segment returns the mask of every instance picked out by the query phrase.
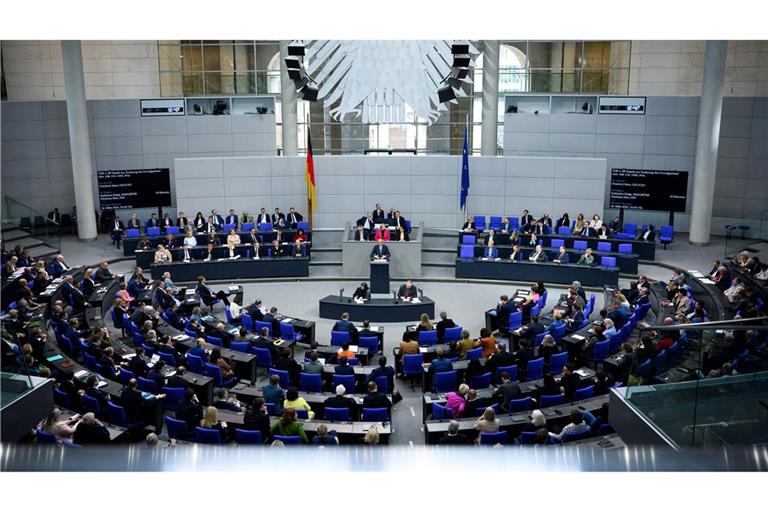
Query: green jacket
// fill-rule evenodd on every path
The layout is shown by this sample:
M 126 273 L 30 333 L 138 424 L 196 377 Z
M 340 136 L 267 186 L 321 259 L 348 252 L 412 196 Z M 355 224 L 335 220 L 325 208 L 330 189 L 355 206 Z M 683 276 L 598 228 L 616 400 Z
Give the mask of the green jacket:
M 275 424 L 273 424 L 270 431 L 272 435 L 289 436 L 299 436 L 305 444 L 308 440 L 308 439 L 304 431 L 302 423 L 298 421 L 295 421 L 288 425 L 283 425 L 282 420 L 278 420 Z

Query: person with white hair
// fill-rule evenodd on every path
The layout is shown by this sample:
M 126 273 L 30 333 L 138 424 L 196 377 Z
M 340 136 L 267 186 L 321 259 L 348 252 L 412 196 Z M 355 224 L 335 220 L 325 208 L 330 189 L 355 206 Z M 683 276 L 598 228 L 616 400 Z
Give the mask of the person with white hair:
M 608 318 L 603 319 L 604 330 L 603 334 L 606 339 L 610 339 L 610 337 L 614 335 L 618 332 L 612 319 Z
M 92 412 L 85 413 L 76 427 L 73 440 L 75 444 L 81 445 L 110 443 L 110 435 L 107 429 L 96 417 Z
M 356 403 L 354 398 L 346 396 L 346 389 L 344 385 L 338 384 L 335 389 L 336 394 L 330 397 L 325 400 L 323 406 L 326 411 L 330 408 L 347 409 L 350 411 L 350 416 L 352 416 L 356 408 Z
M 464 434 L 460 433 L 460 426 L 459 422 L 455 420 L 451 420 L 448 427 L 448 432 L 438 441 L 438 445 L 470 445 L 472 442 L 469 437 Z
M 312 440 L 312 444 L 320 446 L 336 445 L 340 444 L 335 430 L 329 430 L 327 424 L 322 423 L 317 426 L 316 433 Z
M 499 432 L 500 421 L 496 416 L 495 410 L 491 407 L 488 407 L 479 418 L 475 421 L 474 428 L 479 434 L 477 440 L 478 444 L 480 440 L 480 434 L 485 433 L 490 433 Z

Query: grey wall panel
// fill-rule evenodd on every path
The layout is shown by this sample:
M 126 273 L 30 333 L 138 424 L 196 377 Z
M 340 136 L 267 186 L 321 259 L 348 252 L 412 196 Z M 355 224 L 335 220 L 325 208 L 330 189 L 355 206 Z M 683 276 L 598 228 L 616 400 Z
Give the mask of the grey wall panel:
M 597 199 L 603 197 L 603 180 L 570 179 L 560 178 L 554 181 L 554 197 L 559 198 Z
M 717 176 L 715 182 L 715 196 L 722 198 L 743 198 L 745 194 L 745 188 L 746 180 L 744 179 L 728 178 Z
M 143 154 L 164 153 L 179 153 L 186 154 L 188 151 L 187 136 L 183 135 L 154 135 L 150 136 L 143 136 L 142 139 Z
M 457 182 L 458 178 L 454 175 L 439 179 L 427 176 L 417 176 L 413 175 L 410 181 L 410 191 L 415 194 L 420 193 L 451 195 L 455 194 L 457 189 Z M 476 190 L 475 185 L 482 176 L 475 175 L 473 168 L 471 176 L 470 191 Z M 503 190 L 503 180 L 502 182 L 502 192 Z
M 53 119 L 43 121 L 43 129 L 45 138 L 50 139 L 69 139 L 68 124 L 67 119 Z
M 449 200 L 443 195 L 432 195 L 424 194 L 414 195 L 411 202 L 411 206 L 413 214 L 420 213 L 432 213 L 453 214 L 457 211 L 459 204 L 458 192 L 453 201 Z
M 7 141 L 3 140 L 1 147 L 3 161 L 10 160 L 37 160 L 46 157 L 45 140 L 34 139 L 36 140 L 14 141 Z
M 599 213 L 604 211 L 604 205 L 602 199 L 598 200 L 594 199 L 586 199 L 582 198 L 574 199 L 563 198 L 557 200 L 553 207 L 558 209 L 557 212 L 564 211 L 562 212 L 569 211 L 573 219 L 574 213 L 583 212 L 586 218 L 591 218 L 594 213 Z M 562 213 L 556 213 L 553 215 L 550 211 L 550 216 L 557 218 Z
M 139 100 L 130 99 L 128 100 L 92 100 L 87 102 L 89 113 L 89 117 L 93 119 L 106 118 L 119 118 L 140 117 L 141 113 L 140 104 Z
M 375 177 L 368 175 L 365 180 L 363 190 L 365 194 L 401 194 L 408 196 L 411 192 L 410 176 L 395 176 L 387 175 L 379 177 Z M 352 193 L 359 193 L 360 189 L 354 189 Z M 332 185 L 332 189 L 339 184 Z
M 3 194 L 16 198 L 24 198 L 37 197 L 44 198 L 50 195 L 49 178 L 31 178 L 20 180 L 9 180 L 4 183 L 3 190 Z
M 552 198 L 555 191 L 554 180 L 550 178 L 532 176 L 520 179 L 508 178 L 506 182 L 506 189 L 505 194 L 515 196 L 527 196 L 533 198 Z
M 751 137 L 752 121 L 752 117 L 736 117 L 731 116 L 727 117 L 722 117 L 721 119 L 720 138 L 747 138 Z
M 548 133 L 550 130 L 550 117 L 542 114 L 537 115 L 532 113 L 519 113 L 515 114 L 509 114 L 505 115 L 505 130 L 512 132 L 535 133 Z
M 753 112 L 753 116 L 763 118 L 768 117 L 768 97 L 755 97 L 754 100 Z
M 175 163 L 176 175 L 176 179 L 180 180 L 223 177 L 224 159 L 218 158 L 202 158 L 198 159 L 192 158 L 186 158 L 182 159 L 177 159 Z
M 646 111 L 648 116 L 698 116 L 699 102 L 699 97 L 691 97 L 677 96 L 673 97 L 659 96 L 650 96 L 646 98 Z
M 259 193 L 259 191 L 254 191 L 253 195 L 245 196 L 235 196 L 223 198 L 223 207 L 221 210 L 222 215 L 227 216 L 223 213 L 233 208 L 239 215 L 245 212 L 252 216 L 256 216 L 262 207 L 266 208 L 269 213 L 271 213 L 273 198 L 268 195 Z
M 366 192 L 364 177 L 362 175 L 354 176 L 344 176 L 320 175 L 316 177 L 316 192 L 326 194 L 361 194 Z M 284 179 L 302 183 L 305 183 L 304 179 L 292 177 Z M 390 192 L 383 187 L 379 192 L 383 193 Z M 392 180 L 380 180 L 384 183 Z M 398 193 L 398 189 L 391 192 Z M 377 192 L 374 188 L 373 192 Z M 375 183 L 370 184 L 375 186 Z
M 606 163 L 604 159 L 587 158 L 579 159 L 561 159 L 555 160 L 555 178 L 560 178 L 583 179 L 604 181 L 606 174 Z
M 302 176 L 302 179 L 305 174 L 305 158 L 299 157 L 283 157 L 279 158 L 271 158 L 270 163 L 271 171 L 273 176 Z M 315 175 L 317 179 L 319 169 L 318 166 L 322 159 L 316 157 L 315 162 Z
M 745 117 L 753 115 L 754 106 L 755 102 L 755 98 L 749 97 L 728 96 L 723 98 L 722 113 L 722 117 L 737 116 Z
M 750 145 L 750 149 L 749 156 L 750 159 L 768 159 L 768 140 L 764 139 L 761 139 Z
M 251 158 L 221 158 L 223 169 L 223 177 L 227 178 L 234 177 L 257 176 L 269 177 L 271 174 L 270 159 L 262 158 L 257 159 Z
M 693 154 L 695 151 L 696 137 L 672 136 L 664 136 L 646 135 L 645 140 L 645 153 L 647 154 L 683 156 Z
M 719 156 L 717 163 L 717 176 L 731 178 L 746 178 L 749 163 L 749 159 L 745 158 L 730 158 Z
M 52 195 L 65 196 L 74 196 L 74 185 L 73 181 L 69 178 L 64 178 L 49 178 L 49 184 L 50 190 Z
M 552 158 L 532 157 L 518 157 L 514 158 L 506 158 L 506 172 L 508 177 L 524 177 L 534 176 L 543 178 L 546 177 L 554 177 L 554 161 Z
M 204 116 L 186 116 L 187 132 L 190 135 L 231 133 L 231 123 L 230 116 L 223 115 L 219 116 L 206 115 Z
M 766 206 L 767 202 L 763 199 L 743 199 L 743 217 L 755 217 L 759 215 L 766 210 Z
M 94 137 L 114 137 L 137 136 L 142 136 L 141 124 L 139 118 L 113 118 L 105 119 L 94 119 L 91 128 Z
M 763 139 L 768 138 L 768 117 L 752 117 L 751 137 L 755 138 L 759 138 Z
M 289 207 L 293 207 L 306 218 L 307 206 L 307 200 L 305 191 L 298 193 L 289 193 L 290 191 L 286 190 L 280 191 L 275 189 L 273 183 L 273 195 L 271 196 L 271 200 L 273 207 L 280 207 L 282 212 L 287 215 Z
M 490 157 L 471 157 L 469 160 L 469 167 L 471 176 L 505 176 L 506 172 L 506 160 L 502 157 L 488 158 Z M 448 157 L 454 159 L 455 169 L 457 169 L 457 174 L 460 175 L 461 171 L 461 159 L 458 157 Z
M 459 175 L 461 171 L 461 158 L 456 156 L 430 156 L 426 161 L 419 161 L 418 165 L 412 167 L 412 176 L 448 176 Z M 470 166 L 471 172 L 474 172 L 474 162 L 477 157 L 470 157 Z M 483 164 L 492 166 L 495 164 Z M 487 158 L 483 160 L 491 160 Z
M 232 134 L 232 147 L 233 151 L 266 151 L 268 156 L 269 155 L 275 154 L 273 149 L 275 145 L 274 133 L 248 133 L 244 134 Z
M 505 147 L 511 150 L 528 151 L 548 151 L 549 147 L 549 134 L 545 133 L 515 133 L 508 138 L 505 135 Z
M 8 141 L 44 139 L 43 120 L 26 120 L 24 121 L 2 121 L 2 127 L 3 140 Z
M 264 115 L 245 115 L 231 116 L 231 129 L 233 133 L 269 133 L 274 135 L 275 131 L 274 127 L 276 122 L 274 114 L 266 114 Z
M 173 177 L 175 173 L 174 165 L 175 159 L 182 155 L 176 154 L 147 154 L 143 156 L 143 164 L 145 168 L 169 168 L 172 178 L 171 177 L 173 183 Z
M 748 155 L 751 142 L 751 139 L 747 138 L 731 138 L 721 137 L 718 153 L 718 156 L 722 157 L 737 158 L 743 158 Z
M 689 136 L 695 137 L 697 132 L 698 116 L 672 116 L 664 115 L 662 116 L 636 116 L 646 118 L 645 129 L 645 134 L 652 135 L 666 135 Z M 620 121 L 626 116 L 613 116 Z
M 45 146 L 46 148 L 45 153 L 48 158 L 66 158 L 70 157 L 70 143 L 68 139 L 45 139 Z
M 594 153 L 596 145 L 596 137 L 593 133 L 585 134 L 580 134 L 572 133 L 568 134 L 556 133 L 551 133 L 549 139 L 549 148 L 550 152 L 567 152 Z
M 644 138 L 634 135 L 615 135 L 603 134 L 597 136 L 596 143 L 596 153 L 617 153 L 621 154 L 632 153 L 638 154 L 643 153 L 644 145 Z
M 364 169 L 366 176 L 371 176 L 386 177 L 394 175 L 410 175 L 411 171 L 411 167 L 412 157 L 388 157 L 370 156 L 364 159 Z
M 477 196 L 503 196 L 505 191 L 506 181 L 505 177 L 494 177 L 472 176 L 470 183 L 470 194 L 473 199 Z M 454 193 L 456 189 L 454 185 Z
M 550 133 L 555 133 L 592 134 L 596 132 L 597 115 L 566 113 L 554 113 L 550 115 Z
M 768 180 L 768 159 L 750 159 L 747 174 L 749 179 Z M 766 143 L 768 144 L 768 140 Z
M 549 212 L 551 217 L 556 217 L 552 213 L 554 207 L 560 204 L 560 200 L 555 201 L 551 197 L 547 198 L 537 198 L 533 199 L 529 196 L 509 195 L 505 197 L 503 212 L 499 211 L 498 214 L 503 215 L 517 216 L 521 215 L 523 209 L 528 209 L 531 215 L 538 216 Z
M 356 195 L 352 196 L 346 195 L 327 195 L 319 194 L 317 197 L 319 210 L 335 213 L 345 213 L 350 215 L 354 215 L 366 210 L 367 208 L 364 203 L 362 195 Z
M 127 156 L 108 156 L 96 157 L 95 168 L 96 171 L 105 170 L 136 169 L 144 168 L 144 157 L 140 155 L 129 155 Z M 70 180 L 71 178 L 71 162 L 70 164 Z
M 44 178 L 48 176 L 47 160 L 43 159 L 29 159 L 27 160 L 14 160 L 4 161 L 2 167 L 2 172 L 3 184 L 8 180 L 22 180 L 30 178 Z
M 271 179 L 268 177 L 239 177 L 235 178 L 231 177 L 223 180 L 224 188 L 224 194 L 226 197 L 241 196 L 249 196 L 255 193 L 263 193 L 272 194 Z
M 596 133 L 601 134 L 622 134 L 643 135 L 646 130 L 646 126 L 649 121 L 645 116 L 634 115 L 630 116 L 610 115 L 596 115 Z
M 334 157 L 326 156 L 324 157 L 315 157 L 314 162 L 315 176 L 325 175 L 330 176 L 359 175 L 364 169 L 366 157 L 361 156 L 357 157 L 349 157 L 339 161 L 335 161 Z M 304 175 L 305 171 L 305 159 L 300 157 L 294 157 L 290 165 L 286 165 L 285 170 L 290 173 Z
M 185 179 L 176 181 L 176 192 L 178 198 L 202 198 L 212 196 L 224 196 L 224 180 L 213 178 L 206 178 L 202 179 Z
M 209 153 L 231 153 L 233 146 L 232 134 L 214 134 L 196 135 L 190 134 L 188 137 L 188 149 L 190 154 Z
M 372 211 L 377 203 L 381 204 L 383 209 L 387 212 L 391 207 L 400 211 L 402 215 L 408 218 L 414 214 L 413 208 L 416 201 L 416 196 L 412 197 L 403 196 L 402 194 L 391 194 L 376 193 L 372 194 L 363 194 L 360 212 L 359 218 L 363 213 Z M 329 227 L 341 227 L 340 225 Z
M 94 139 L 94 153 L 96 157 L 109 156 L 134 155 L 144 155 L 142 137 L 105 137 Z M 59 139 L 62 140 L 69 147 L 69 140 Z
M 141 131 L 143 135 L 147 136 L 156 135 L 186 135 L 186 119 L 182 116 L 177 116 L 173 117 L 144 117 L 140 118 Z
M 67 120 L 67 110 L 65 101 L 45 101 L 41 102 L 42 108 L 42 115 L 44 120 Z
M 42 120 L 43 116 L 41 102 L 27 102 L 21 101 L 17 102 L 13 101 L 3 101 L 0 105 L 0 115 L 3 121 L 19 121 Z

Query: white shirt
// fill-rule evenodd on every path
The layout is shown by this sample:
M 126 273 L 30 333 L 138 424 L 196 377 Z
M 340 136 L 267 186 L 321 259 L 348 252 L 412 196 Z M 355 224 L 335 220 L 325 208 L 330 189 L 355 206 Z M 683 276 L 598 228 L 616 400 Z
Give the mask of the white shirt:
M 197 246 L 197 242 L 196 238 L 193 236 L 191 237 L 185 237 L 184 240 L 184 246 L 187 247 L 195 247 Z

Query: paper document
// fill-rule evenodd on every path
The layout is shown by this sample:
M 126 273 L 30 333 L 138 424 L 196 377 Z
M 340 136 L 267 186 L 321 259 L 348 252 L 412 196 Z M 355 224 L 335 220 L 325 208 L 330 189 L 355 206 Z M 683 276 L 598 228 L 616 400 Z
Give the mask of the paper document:
M 585 337 L 582 336 L 577 334 L 574 334 L 570 336 L 574 337 L 573 338 L 578 340 L 581 341 L 585 340 Z
M 294 322 L 294 319 L 285 317 L 287 318 L 282 319 L 281 322 L 288 324 Z
M 349 345 L 349 350 L 353 352 L 353 353 L 357 353 L 359 350 L 359 346 L 355 345 Z

